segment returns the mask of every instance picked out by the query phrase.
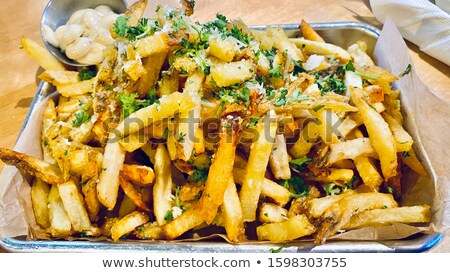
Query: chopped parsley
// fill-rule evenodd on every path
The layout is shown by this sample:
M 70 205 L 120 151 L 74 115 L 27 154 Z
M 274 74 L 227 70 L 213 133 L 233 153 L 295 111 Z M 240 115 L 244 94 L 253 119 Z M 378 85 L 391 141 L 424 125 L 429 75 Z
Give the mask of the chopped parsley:
M 282 106 L 286 105 L 287 101 L 286 95 L 288 94 L 288 90 L 284 88 L 279 89 L 280 95 L 274 102 L 274 106 Z
M 398 76 L 401 77 L 402 77 L 410 73 L 412 69 L 412 65 L 410 64 L 408 64 L 408 65 L 404 71 Z
M 282 252 L 280 251 L 284 248 L 280 247 L 277 249 L 270 248 L 269 251 L 271 253 L 277 253 Z
M 292 101 L 304 101 L 309 100 L 309 96 L 302 94 L 301 94 L 299 89 L 297 87 L 293 92 L 290 99 Z
M 164 220 L 168 221 L 172 221 L 174 219 L 173 214 L 171 210 L 168 210 L 165 215 L 164 218 Z
M 236 39 L 241 42 L 240 49 L 248 46 L 251 38 L 238 27 L 237 25 L 230 23 L 228 19 L 224 15 L 217 13 L 216 16 L 217 19 L 211 22 L 204 24 L 203 27 L 206 31 L 210 33 L 213 29 L 217 29 L 221 36 L 223 40 L 228 37 L 232 37 Z
M 328 75 L 324 77 L 321 77 L 319 73 L 314 74 L 316 78 L 315 82 L 318 86 L 320 90 L 322 95 L 325 95 L 325 93 L 332 92 L 339 94 L 344 94 L 346 90 L 346 87 L 344 81 L 339 77 L 337 73 L 332 75 Z
M 127 95 L 123 92 L 118 94 L 118 99 L 121 103 L 121 118 L 125 118 L 131 114 L 142 108 L 149 106 L 155 103 L 159 104 L 159 101 L 157 97 L 156 90 L 155 88 L 152 88 L 149 92 L 146 99 L 141 100 L 136 98 L 138 98 L 138 94 L 134 93 Z
M 277 65 L 279 66 L 273 67 L 269 70 L 269 76 L 272 78 L 283 78 L 283 74 L 281 74 L 281 69 L 282 65 Z
M 206 165 L 201 166 L 203 167 L 199 167 L 193 166 L 194 171 L 190 178 L 194 181 L 197 182 L 204 182 L 207 180 L 209 169 Z
M 327 195 L 337 195 L 341 193 L 341 190 L 336 184 L 332 183 L 331 183 L 324 186 L 323 187 L 323 188 Z
M 179 135 L 177 141 L 181 143 L 184 142 L 186 134 L 187 133 L 179 133 Z
M 170 131 L 168 127 L 166 127 L 163 133 L 162 138 L 162 139 L 167 140 L 168 138 L 169 131 Z
M 219 117 L 226 103 L 242 103 L 247 107 L 249 107 L 250 103 L 250 89 L 246 87 L 241 88 L 243 89 L 238 90 L 239 86 L 232 86 L 228 88 L 222 88 L 218 93 L 218 97 L 220 98 L 221 102 L 221 103 L 218 110 L 216 114 Z
M 294 76 L 296 76 L 300 73 L 306 72 L 307 71 L 303 68 L 302 63 L 299 59 L 299 61 L 293 60 L 292 60 L 294 64 L 294 67 L 292 72 Z
M 82 68 L 78 73 L 78 78 L 82 81 L 89 80 L 95 77 L 96 75 L 96 71 L 92 70 L 89 70 L 85 68 Z
M 274 62 L 273 61 L 276 55 L 275 50 L 273 47 L 271 50 L 267 50 L 261 49 L 261 51 L 266 57 L 270 62 Z
M 81 126 L 81 125 L 89 120 L 90 120 L 91 116 L 88 112 L 86 108 L 85 107 L 81 107 L 83 108 L 79 111 L 75 113 L 75 118 L 73 121 L 72 126 L 76 128 Z
M 283 185 L 285 188 L 294 190 L 290 193 L 292 197 L 297 198 L 303 196 L 309 196 L 309 188 L 307 184 L 306 184 L 304 180 L 297 176 L 294 176 L 287 180 L 284 180 Z
M 122 37 L 130 41 L 132 41 L 143 38 L 150 35 L 154 35 L 154 32 L 161 29 L 157 21 L 151 21 L 147 18 L 141 18 L 136 26 L 128 26 L 128 21 L 130 17 L 126 16 L 119 16 L 116 21 L 113 25 L 113 31 L 117 37 Z
M 388 193 L 393 195 L 394 193 L 394 189 L 392 187 L 388 186 L 387 189 L 387 191 Z
M 302 157 L 295 159 L 291 160 L 289 163 L 296 166 L 295 169 L 299 171 L 303 171 L 304 169 L 304 164 L 312 162 L 312 158 L 307 157 L 305 156 L 306 157 Z
M 256 125 L 260 119 L 260 117 L 250 117 L 250 119 L 248 123 L 248 127 L 251 127 L 256 126 Z
M 201 198 L 203 191 L 204 190 L 200 190 L 194 197 L 193 199 L 195 200 L 199 200 Z
M 325 107 L 326 106 L 322 104 L 318 104 L 320 105 L 317 105 L 311 109 L 315 112 L 317 112 L 321 109 Z
M 402 154 L 403 158 L 406 158 L 410 156 L 409 151 L 404 151 Z

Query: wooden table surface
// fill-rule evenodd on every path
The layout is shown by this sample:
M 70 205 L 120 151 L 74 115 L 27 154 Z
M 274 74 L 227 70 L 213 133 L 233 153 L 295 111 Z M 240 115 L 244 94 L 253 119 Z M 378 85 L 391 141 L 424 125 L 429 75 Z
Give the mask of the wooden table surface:
M 38 86 L 37 75 L 38 65 L 19 48 L 20 39 L 24 35 L 40 42 L 39 22 L 42 12 L 48 0 L 16 0 L 14 1 L 3 1 L 0 11 L 0 75 L 1 79 L 0 90 L 0 147 L 12 148 L 15 142 Z M 367 23 L 380 28 L 383 27 L 373 16 L 366 1 L 360 0 L 316 0 L 312 6 L 308 0 L 282 0 L 278 1 L 268 0 L 224 0 L 220 1 L 212 0 L 197 0 L 196 10 L 194 15 L 195 19 L 201 22 L 213 19 L 217 11 L 231 18 L 239 17 L 249 25 L 257 25 L 287 23 L 298 23 L 302 18 L 309 22 L 346 21 L 357 21 Z M 437 95 L 443 99 L 450 101 L 450 67 L 435 59 L 421 52 L 416 45 L 408 43 L 416 71 L 424 83 Z M 435 252 L 450 252 L 450 238 L 446 238 L 439 246 L 431 251 Z M 5 166 L 0 161 L 0 170 Z

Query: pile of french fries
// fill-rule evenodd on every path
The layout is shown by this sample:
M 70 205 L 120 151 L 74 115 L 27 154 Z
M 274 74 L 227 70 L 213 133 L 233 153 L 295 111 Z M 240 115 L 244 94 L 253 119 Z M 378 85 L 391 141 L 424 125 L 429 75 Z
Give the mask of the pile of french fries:
M 42 142 L 43 158 L 39 159 L 7 149 L 0 149 L 0 157 L 5 163 L 14 165 L 23 172 L 32 175 L 31 197 L 36 223 L 54 238 L 107 236 L 114 241 L 126 238 L 169 240 L 188 237 L 192 231 L 218 226 L 232 244 L 255 239 L 281 243 L 313 235 L 316 243 L 323 243 L 339 231 L 397 223 L 424 223 L 430 221 L 430 206 L 399 206 L 402 172 L 408 167 L 423 177 L 428 175 L 413 151 L 413 138 L 404 130 L 398 91 L 389 84 L 398 78 L 374 64 L 362 41 L 346 49 L 327 43 L 303 20 L 301 27 L 302 38 L 288 38 L 281 27 L 269 27 L 262 31 L 250 30 L 241 20 L 231 21 L 220 15 L 212 22 L 202 25 L 191 21 L 192 1 L 187 1 L 178 9 L 158 7 L 156 19 L 141 20 L 147 1 L 139 1 L 110 29 L 116 45 L 104 51 L 104 61 L 96 66 L 93 78 L 80 80 L 80 71 L 69 71 L 38 44 L 24 36 L 21 46 L 46 70 L 39 77 L 55 86 L 60 95 L 57 100 L 48 100 L 42 122 Z M 126 38 L 140 27 L 145 31 L 134 37 Z

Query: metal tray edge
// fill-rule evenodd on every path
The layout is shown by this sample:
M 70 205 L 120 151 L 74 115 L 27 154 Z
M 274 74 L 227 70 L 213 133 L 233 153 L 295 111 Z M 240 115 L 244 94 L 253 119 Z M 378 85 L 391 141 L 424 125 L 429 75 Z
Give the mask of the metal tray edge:
M 173 243 L 121 243 L 70 241 L 27 241 L 26 238 L 4 238 L 0 240 L 0 247 L 10 252 L 87 252 L 110 251 L 135 251 L 160 252 L 268 252 L 270 248 L 281 246 L 272 244 L 234 245 L 226 243 L 207 243 L 203 242 L 179 244 Z M 422 234 L 413 240 L 397 240 L 377 242 L 366 241 L 358 242 L 344 242 L 336 241 L 328 242 L 324 245 L 317 246 L 310 243 L 304 243 L 287 245 L 283 248 L 283 252 L 365 252 L 424 252 L 429 250 L 436 246 L 444 237 L 440 234 Z M 317 30 L 338 28 L 355 29 L 363 30 L 373 37 L 378 39 L 381 31 L 377 28 L 367 24 L 359 22 L 322 22 L 320 23 L 311 23 L 312 27 Z M 27 123 L 36 105 L 49 93 L 50 85 L 44 82 L 41 82 L 19 134 L 19 138 Z M 300 24 L 282 24 L 276 26 L 281 26 L 287 30 L 297 30 Z M 263 29 L 267 26 L 251 26 L 252 29 Z

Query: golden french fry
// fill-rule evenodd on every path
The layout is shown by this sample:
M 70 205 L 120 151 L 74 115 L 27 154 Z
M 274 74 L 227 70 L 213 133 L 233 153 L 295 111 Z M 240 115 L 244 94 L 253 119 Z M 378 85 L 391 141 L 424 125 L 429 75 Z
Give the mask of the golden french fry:
M 120 219 L 116 217 L 111 218 L 107 216 L 102 226 L 101 227 L 101 234 L 108 237 L 111 237 L 111 229 L 114 224 Z
M 283 222 L 279 223 L 274 223 L 263 225 L 257 227 L 257 232 L 258 240 L 267 240 L 273 242 L 279 243 L 288 241 L 292 240 L 309 235 L 313 234 L 316 229 L 309 221 L 305 215 L 296 215 Z
M 303 157 L 307 155 L 314 144 L 319 135 L 319 132 L 318 127 L 316 123 L 311 121 L 306 125 L 300 133 L 299 137 L 295 144 L 291 147 L 289 151 L 293 156 L 294 158 L 298 158 Z
M 428 174 L 426 170 L 422 164 L 417 157 L 417 156 L 413 148 L 406 153 L 402 155 L 403 162 L 410 168 L 415 172 L 421 176 L 427 176 Z
M 137 207 L 135 203 L 131 198 L 126 195 L 125 194 L 120 205 L 118 214 L 119 218 L 121 218 L 129 214 L 137 209 Z
M 63 85 L 76 83 L 81 81 L 80 80 L 78 76 L 78 72 L 74 71 L 56 70 L 47 70 L 38 76 L 38 78 L 49 83 L 53 84 L 54 86 L 58 86 Z
M 144 186 L 152 184 L 154 180 L 155 176 L 153 169 L 150 167 L 142 165 L 130 164 L 124 164 L 121 171 L 121 175 L 123 175 L 125 179 L 130 180 L 130 181 L 139 185 Z
M 196 105 L 192 111 L 188 111 L 180 113 L 178 127 L 177 136 L 176 134 L 177 140 L 175 144 L 177 151 L 178 158 L 179 158 L 187 162 L 191 157 L 194 146 L 195 136 L 199 127 L 199 123 L 201 108 L 200 101 L 201 103 L 202 89 L 202 84 L 204 80 L 204 73 L 196 72 L 188 76 L 184 89 L 184 94 L 188 95 Z
M 219 207 L 224 202 L 224 193 L 229 185 L 229 180 L 232 179 L 233 172 L 233 166 L 237 141 L 237 136 L 235 131 L 226 131 L 221 133 L 221 137 L 218 148 L 211 166 L 210 167 L 204 190 L 201 198 L 199 201 L 200 211 L 200 215 L 207 224 L 212 223 Z
M 200 225 L 204 222 L 203 218 L 200 215 L 198 210 L 195 205 L 194 205 L 178 217 L 169 223 L 168 223 L 162 227 L 163 231 L 165 235 L 168 240 L 172 240 L 178 237 L 187 231 Z
M 209 54 L 225 62 L 231 62 L 237 53 L 239 49 L 239 48 L 236 42 L 229 38 L 223 39 L 219 37 L 214 37 L 209 39 Z
M 156 240 L 165 238 L 165 236 L 161 226 L 156 222 L 149 222 L 140 227 L 136 228 L 134 232 L 135 236 L 140 239 L 152 239 Z
M 300 27 L 300 29 L 302 33 L 302 35 L 305 39 L 323 43 L 325 43 L 325 42 L 321 36 L 304 20 L 302 19 Z
M 275 138 L 277 126 L 276 121 L 276 115 L 274 111 L 270 111 L 266 116 L 266 118 L 260 120 L 256 126 L 260 137 L 258 139 L 252 146 L 246 168 L 245 176 L 242 182 L 242 187 L 240 193 L 240 197 L 243 213 L 244 221 L 250 222 L 255 220 L 258 201 L 261 193 L 261 181 L 263 181 L 268 162 Z
M 345 225 L 349 222 L 352 216 L 360 212 L 367 210 L 386 207 L 389 208 L 397 207 L 398 205 L 391 194 L 373 193 L 361 193 L 357 194 L 352 194 L 344 197 L 339 201 L 333 204 L 322 214 L 319 227 L 315 237 L 315 243 L 321 244 L 325 243 L 326 239 L 333 235 Z
M 342 229 L 347 230 L 360 228 L 364 227 L 373 226 L 388 225 L 394 223 L 426 223 L 430 221 L 430 207 L 427 205 L 423 205 L 421 206 L 402 207 L 388 208 L 384 209 L 382 208 L 364 211 L 360 213 L 353 216 L 347 224 L 342 227 Z
M 124 71 L 133 81 L 137 81 L 138 80 L 142 77 L 147 74 L 148 71 L 146 69 L 140 61 L 136 60 L 129 60 L 125 66 L 124 67 Z
M 284 208 L 278 205 L 271 203 L 267 203 L 265 202 L 260 205 L 259 212 L 259 221 L 263 223 L 279 223 L 288 220 L 288 211 Z
M 362 180 L 364 184 L 368 186 L 372 189 L 376 189 L 380 186 L 383 181 L 382 177 L 379 173 L 374 163 L 373 159 L 363 156 L 359 156 L 355 158 L 354 159 L 354 163 Z
M 222 213 L 224 220 L 224 225 L 227 235 L 228 239 L 232 242 L 240 242 L 245 240 L 245 231 L 242 210 L 239 198 L 237 191 L 236 186 L 232 178 L 231 178 L 225 191 L 223 196 Z
M 136 211 L 134 211 L 127 215 L 122 218 L 113 224 L 111 228 L 111 237 L 114 241 L 118 241 L 122 236 L 127 234 L 131 232 L 136 228 L 148 222 L 149 220 L 149 216 L 143 213 Z
M 340 60 L 344 63 L 348 62 L 351 58 L 350 54 L 345 50 L 338 46 L 332 44 L 313 41 L 307 40 L 303 38 L 293 38 L 289 39 L 306 54 L 311 55 L 311 54 L 324 55 L 330 55 L 334 56 Z
M 141 130 L 139 131 L 129 135 L 124 138 L 119 140 L 119 142 L 122 148 L 126 151 L 130 153 L 140 148 L 147 143 L 149 139 L 147 134 L 146 134 Z
M 367 47 L 367 45 L 361 41 L 350 46 L 347 50 L 351 56 L 356 65 L 360 66 L 361 67 L 370 66 L 374 66 L 375 64 L 371 58 L 366 52 L 364 49 L 364 46 Z
M 113 136 L 110 141 L 106 145 L 103 157 L 102 166 L 101 171 L 97 185 L 98 198 L 101 204 L 102 204 L 111 211 L 116 204 L 120 182 L 119 181 L 119 173 L 122 167 L 123 163 L 125 159 L 125 151 L 121 149 L 120 145 Z
M 168 38 L 168 34 L 166 33 L 159 33 L 161 34 L 157 34 L 150 36 L 148 36 L 144 38 L 139 40 L 137 44 L 136 53 L 137 54 L 142 58 L 148 57 L 157 54 L 164 52 L 167 52 L 169 49 L 168 42 L 167 44 Z M 136 45 L 131 44 L 130 46 L 134 46 Z
M 329 166 L 339 161 L 346 159 L 353 159 L 359 156 L 378 157 L 371 143 L 369 138 L 355 138 L 357 139 L 350 140 L 343 142 L 334 143 L 330 145 L 330 152 L 328 156 L 327 163 Z
M 52 185 L 49 193 L 48 200 L 49 215 L 50 227 L 50 232 L 53 237 L 63 237 L 68 236 L 72 234 L 72 228 L 70 220 L 64 208 L 62 201 L 60 197 L 59 192 L 57 185 Z
M 275 143 L 274 143 L 272 152 L 269 159 L 269 163 L 272 171 L 276 179 L 291 179 L 291 172 L 289 164 L 290 159 L 287 150 L 285 136 L 281 134 L 276 136 Z
M 85 231 L 91 229 L 91 224 L 88 213 L 87 213 L 82 196 L 78 189 L 74 181 L 69 181 L 58 185 L 59 194 L 63 204 L 65 210 L 69 218 L 73 229 L 79 232 Z
M 66 70 L 63 64 L 56 59 L 49 51 L 34 41 L 27 37 L 23 36 L 21 40 L 21 45 L 27 54 L 33 58 L 40 66 L 46 70 Z
M 268 36 L 269 36 L 273 39 L 274 47 L 278 49 L 281 52 L 287 52 L 287 55 L 292 59 L 296 61 L 302 61 L 306 60 L 301 50 L 295 46 L 292 42 L 287 36 L 283 29 L 280 27 L 267 27 L 266 31 Z
M 89 216 L 89 218 L 91 222 L 95 221 L 96 218 L 100 209 L 100 203 L 98 199 L 96 185 L 97 187 L 97 178 L 95 177 L 90 179 L 87 182 L 82 185 L 82 192 L 84 196 L 84 199 Z
M 382 172 L 385 180 L 395 176 L 397 172 L 397 160 L 396 147 L 394 137 L 391 132 L 388 125 L 380 114 L 369 106 L 362 98 L 361 89 L 350 88 L 351 95 L 351 99 L 359 110 L 369 135 L 370 142 L 376 152 L 379 155 Z
M 261 181 L 260 188 L 261 186 L 261 195 L 268 197 L 274 200 L 274 202 L 281 206 L 285 206 L 287 204 L 291 197 L 289 190 L 273 181 L 269 179 L 265 178 Z M 246 170 L 239 168 L 233 168 L 233 177 L 236 183 L 241 184 L 244 179 Z
M 179 90 L 179 75 L 178 70 L 174 70 L 171 74 L 167 74 L 163 73 L 159 82 L 158 83 L 157 93 L 159 97 L 161 97 L 165 95 L 168 95 Z
M 234 84 L 241 83 L 253 77 L 255 68 L 253 62 L 248 60 L 240 60 L 242 61 L 227 63 L 219 63 L 211 68 L 211 74 L 210 74 L 212 78 L 219 87 L 229 86 Z
M 130 26 L 136 26 L 143 15 L 147 6 L 148 2 L 148 0 L 139 0 L 130 6 L 125 13 L 125 16 L 129 17 L 127 24 Z
M 94 90 L 94 86 L 96 79 L 97 78 L 91 78 L 93 79 L 78 82 L 65 84 L 57 86 L 57 91 L 62 95 L 66 97 L 85 95 L 85 94 L 92 93 Z
M 161 69 L 167 56 L 167 51 L 161 51 L 163 52 L 156 53 L 150 56 L 143 60 L 143 68 L 146 73 L 143 77 L 140 78 L 138 84 L 137 88 L 137 92 L 141 95 L 146 95 L 152 87 L 154 87 L 158 80 Z M 175 89 L 171 92 L 176 91 Z
M 125 194 L 126 195 L 133 201 L 138 208 L 146 212 L 150 213 L 151 211 L 146 203 L 143 201 L 141 193 L 137 190 L 129 180 L 125 178 L 123 174 L 119 174 L 120 185 Z
M 153 189 L 153 206 L 155 217 L 159 225 L 163 226 L 162 225 L 166 222 L 165 217 L 167 211 L 171 211 L 172 207 L 172 180 L 171 163 L 169 155 L 164 145 L 160 144 L 156 150 L 155 159 L 154 172 L 155 170 L 155 183 Z
M 193 109 L 195 105 L 191 98 L 188 95 L 177 92 L 173 93 L 160 99 L 158 103 L 153 104 L 147 107 L 141 109 L 133 113 L 126 118 L 116 127 L 115 132 L 117 136 L 122 137 L 134 133 L 147 126 L 155 122 L 161 121 L 162 119 L 171 117 L 178 112 L 187 112 Z M 136 122 L 137 119 L 140 122 Z
M 351 181 L 353 177 L 354 173 L 352 169 L 342 169 L 344 168 L 338 169 L 334 168 L 330 168 L 330 172 L 328 176 L 324 177 L 309 176 L 308 179 L 312 181 L 316 181 L 324 183 L 335 183 L 339 185 L 343 185 L 346 183 Z
M 69 156 L 70 166 L 70 171 L 80 176 L 86 171 L 86 168 L 89 163 L 89 154 L 87 150 L 75 150 L 77 151 L 72 151 Z
M 396 146 L 397 148 L 397 152 L 405 152 L 410 151 L 413 143 L 413 141 L 412 137 L 409 134 L 402 126 L 398 121 L 388 114 L 386 113 L 382 113 L 381 115 L 387 123 L 394 137 Z
M 58 167 L 57 167 L 39 159 L 11 150 L 3 148 L 0 148 L 0 159 L 7 164 L 16 166 L 20 170 L 26 173 L 41 179 L 45 182 L 49 184 L 58 184 L 63 182 L 62 174 Z
M 310 217 L 315 218 L 319 218 L 330 206 L 339 201 L 343 198 L 347 196 L 355 193 L 356 192 L 352 190 L 348 190 L 343 193 L 339 195 L 332 195 L 320 198 L 316 198 L 308 200 L 306 205 L 308 209 L 308 213 Z
M 31 187 L 31 197 L 32 205 L 36 221 L 41 227 L 46 228 L 50 226 L 49 216 L 48 201 L 48 197 L 50 190 L 49 185 L 44 182 L 40 179 L 36 178 Z

